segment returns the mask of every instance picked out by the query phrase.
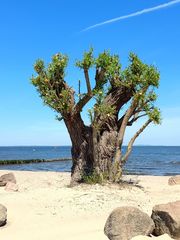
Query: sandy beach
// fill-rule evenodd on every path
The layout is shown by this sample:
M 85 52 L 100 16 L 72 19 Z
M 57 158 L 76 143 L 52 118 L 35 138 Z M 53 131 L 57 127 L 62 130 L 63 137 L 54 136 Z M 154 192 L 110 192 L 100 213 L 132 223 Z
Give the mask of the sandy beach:
M 113 209 L 120 206 L 133 206 L 137 207 L 150 215 L 152 208 L 155 204 L 166 203 L 172 201 L 180 200 L 180 186 L 177 185 L 173 186 L 168 185 L 169 176 L 124 176 L 124 180 L 136 182 L 136 186 L 131 184 L 115 185 L 107 185 L 103 186 L 97 185 L 81 185 L 71 188 L 69 187 L 70 177 L 70 173 L 52 172 L 35 172 L 13 171 L 19 188 L 18 192 L 6 192 L 2 186 L 0 189 L 0 203 L 6 206 L 8 210 L 8 224 L 0 229 L 0 238 L 3 240 L 53 240 L 61 239 L 62 240 L 88 240 L 92 239 L 105 240 L 107 239 L 103 231 L 104 225 L 108 216 Z M 0 175 L 10 172 L 1 170 Z

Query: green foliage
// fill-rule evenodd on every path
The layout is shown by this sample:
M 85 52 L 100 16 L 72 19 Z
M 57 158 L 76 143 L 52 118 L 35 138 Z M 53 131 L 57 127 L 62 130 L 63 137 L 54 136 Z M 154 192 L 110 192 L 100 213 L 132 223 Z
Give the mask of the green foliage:
M 89 51 L 84 53 L 83 59 L 81 61 L 77 61 L 76 64 L 76 66 L 80 68 L 81 69 L 85 69 L 87 70 L 94 65 L 95 61 L 94 57 L 93 56 L 93 48 L 89 48 L 91 49 Z
M 90 50 L 84 53 L 82 60 L 76 62 L 76 66 L 85 71 L 86 73 L 92 67 L 95 71 L 95 85 L 91 90 L 91 94 L 95 101 L 94 107 L 88 110 L 88 112 L 92 126 L 96 127 L 97 129 L 101 127 L 104 121 L 113 119 L 113 117 L 117 114 L 115 106 L 108 104 L 106 100 L 110 93 L 115 89 L 123 87 L 125 92 L 126 90 L 132 91 L 131 101 L 135 102 L 140 112 L 144 112 L 156 124 L 160 123 L 160 112 L 154 105 L 157 97 L 155 90 L 159 85 L 159 79 L 160 75 L 159 72 L 155 66 L 144 63 L 140 60 L 136 54 L 130 53 L 129 57 L 130 65 L 122 71 L 120 61 L 118 55 L 111 54 L 108 50 L 101 53 L 95 58 L 92 47 Z M 67 114 L 71 114 L 76 104 L 74 97 L 74 91 L 67 84 L 64 79 L 65 77 L 65 72 L 68 62 L 68 56 L 58 53 L 52 57 L 51 63 L 47 66 L 44 64 L 43 60 L 38 59 L 34 65 L 34 69 L 37 75 L 32 77 L 31 81 L 38 91 L 45 104 L 49 106 L 58 113 L 57 119 L 64 119 Z M 83 93 L 80 92 L 80 82 L 79 85 L 79 92 L 75 95 L 79 96 L 75 99 L 80 102 L 87 94 L 87 92 Z M 99 124 L 99 120 L 101 120 L 101 124 Z
M 95 106 L 91 109 L 88 109 L 88 112 L 91 124 L 97 129 L 99 129 L 103 123 L 107 118 L 110 119 L 112 118 L 110 117 L 113 117 L 115 112 L 115 108 L 113 106 L 107 105 L 103 103 L 102 104 L 98 104 L 94 105 Z M 99 124 L 96 120 L 100 118 L 101 120 L 101 121 Z
M 34 69 L 38 75 L 35 78 L 34 75 L 31 79 L 32 84 L 35 86 L 39 93 L 45 104 L 49 106 L 58 112 L 61 113 L 69 112 L 71 110 L 70 106 L 71 98 L 71 89 L 65 87 L 66 84 L 64 80 L 65 74 L 65 69 L 67 65 L 68 61 L 68 60 L 67 56 L 59 53 L 52 57 L 52 62 L 45 69 L 45 65 L 42 60 L 38 59 L 34 65 Z
M 80 68 L 81 69 L 86 70 L 92 67 L 95 67 L 97 71 L 101 72 L 101 75 L 96 84 L 96 90 L 102 90 L 103 86 L 110 80 L 116 81 L 116 78 L 118 78 L 120 74 L 121 66 L 121 65 L 119 62 L 119 56 L 117 55 L 111 55 L 109 51 L 104 51 L 104 52 L 99 54 L 97 58 L 96 59 L 93 55 L 93 48 L 89 48 L 91 49 L 87 52 L 85 52 L 82 60 L 76 62 L 76 66 Z
M 110 81 L 115 83 L 119 78 L 120 73 L 121 69 L 121 65 L 119 61 L 119 56 L 117 55 L 111 55 L 109 51 L 104 51 L 103 53 L 99 54 L 99 55 L 96 59 L 95 63 L 96 69 L 100 70 L 103 74 L 102 73 L 103 78 L 100 78 L 97 84 L 98 85 L 97 87 L 98 89 L 102 89 L 103 85 Z
M 104 102 L 106 95 L 105 90 L 104 89 L 97 91 L 99 90 L 94 91 L 94 99 L 97 101 L 92 109 L 88 109 L 88 112 L 91 124 L 98 130 L 107 118 L 110 119 L 114 116 L 115 112 L 115 107 L 111 105 L 109 105 Z M 101 119 L 102 120 L 98 123 L 97 119 Z
M 42 74 L 44 72 L 44 68 L 45 68 L 43 60 L 39 59 L 38 59 L 35 64 L 34 67 L 35 71 L 39 74 Z
M 130 63 L 130 64 L 121 74 L 122 84 L 127 87 L 132 89 L 134 93 L 133 96 L 132 101 L 134 100 L 137 104 L 137 109 L 141 110 L 141 112 L 145 112 L 150 119 L 156 124 L 159 124 L 161 121 L 160 112 L 154 105 L 157 98 L 157 96 L 154 90 L 156 88 L 158 88 L 159 84 L 159 80 L 160 76 L 159 72 L 155 66 L 146 64 L 141 61 L 136 54 L 130 53 L 129 57 Z
M 156 124 L 160 124 L 161 122 L 161 114 L 159 109 L 155 107 L 148 113 L 149 118 Z
M 99 174 L 95 172 L 92 173 L 88 175 L 86 174 L 85 173 L 82 177 L 82 182 L 88 184 L 92 184 L 90 185 L 95 184 L 102 184 L 107 180 L 108 176 L 108 174 L 103 173 Z
M 126 84 L 128 86 L 133 88 L 135 92 L 139 91 L 150 86 L 157 87 L 159 86 L 159 79 L 160 75 L 158 71 L 155 66 L 146 64 L 141 61 L 136 54 L 130 53 L 129 57 L 130 63 L 130 64 L 122 73 L 122 82 Z

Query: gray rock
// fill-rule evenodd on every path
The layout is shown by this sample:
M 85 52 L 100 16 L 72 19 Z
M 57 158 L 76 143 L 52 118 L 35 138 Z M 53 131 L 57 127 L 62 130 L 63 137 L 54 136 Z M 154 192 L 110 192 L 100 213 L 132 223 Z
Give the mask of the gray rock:
M 173 240 L 173 238 L 171 238 L 168 234 L 164 234 L 162 235 L 157 237 L 153 236 L 149 237 L 150 236 L 146 236 L 140 235 L 132 238 L 131 240 Z
M 7 218 L 7 211 L 6 207 L 1 204 L 0 205 L 0 227 L 6 224 Z
M 180 175 L 175 175 L 177 176 L 171 176 L 173 177 L 169 178 L 168 183 L 170 185 L 180 185 Z
M 104 232 L 109 239 L 112 240 L 128 240 L 138 235 L 148 235 L 152 233 L 154 229 L 154 224 L 151 218 L 145 213 L 134 207 L 130 207 L 126 206 L 128 207 L 123 207 L 117 208 L 111 213 L 107 220 L 104 228 Z
M 153 207 L 152 216 L 151 216 L 155 224 L 155 227 L 154 234 L 158 236 L 163 234 L 166 233 L 170 235 L 172 237 L 176 239 L 180 238 L 180 201 L 175 201 L 177 202 L 172 202 L 170 203 L 157 205 Z
M 6 182 L 0 181 L 0 187 L 5 186 L 6 186 Z
M 5 174 L 1 176 L 0 177 L 0 186 L 5 186 L 7 183 L 8 182 L 16 183 L 16 181 L 15 177 L 13 173 L 7 173 L 9 174 Z
M 18 191 L 18 187 L 17 184 L 16 184 L 12 182 L 7 182 L 6 187 L 5 185 L 5 190 L 8 191 L 14 192 Z

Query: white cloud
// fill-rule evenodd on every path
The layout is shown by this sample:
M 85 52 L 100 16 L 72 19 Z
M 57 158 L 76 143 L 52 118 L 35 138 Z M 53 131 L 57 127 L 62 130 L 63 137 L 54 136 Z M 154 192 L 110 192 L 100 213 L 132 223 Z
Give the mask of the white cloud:
M 88 27 L 82 30 L 83 31 L 87 31 L 91 29 L 99 27 L 103 25 L 112 23 L 118 21 L 130 18 L 141 15 L 151 12 L 159 10 L 165 8 L 169 7 L 176 4 L 180 3 L 180 0 L 174 0 L 172 1 L 171 1 L 167 3 L 162 4 L 157 6 L 145 9 L 139 11 L 126 15 L 115 18 L 99 23 L 96 24 Z

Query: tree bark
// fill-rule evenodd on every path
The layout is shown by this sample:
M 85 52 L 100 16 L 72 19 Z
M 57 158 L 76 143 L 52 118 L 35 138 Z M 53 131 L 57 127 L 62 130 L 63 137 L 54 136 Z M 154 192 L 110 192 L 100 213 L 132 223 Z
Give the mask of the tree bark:
M 132 145 L 139 134 L 143 131 L 150 122 L 142 127 L 131 141 L 132 143 L 130 147 L 128 145 L 128 150 L 123 159 L 122 150 L 122 145 L 124 137 L 126 127 L 133 114 L 136 107 L 136 102 L 133 101 L 121 120 L 118 121 L 117 108 L 114 115 L 110 118 L 105 120 L 97 117 L 94 125 L 93 123 L 89 126 L 85 125 L 81 117 L 80 111 L 73 111 L 71 114 L 64 116 L 64 120 L 70 135 L 72 144 L 72 159 L 73 163 L 71 171 L 71 186 L 83 181 L 84 177 L 94 174 L 94 173 L 113 182 L 117 182 L 121 179 L 122 173 L 122 169 L 125 161 L 129 155 L 131 151 Z M 130 97 L 130 91 L 128 95 L 123 96 L 120 103 L 115 96 L 113 99 L 113 106 L 115 101 L 119 109 Z M 107 97 L 104 102 L 110 104 L 109 100 Z
M 92 145 L 92 136 L 91 138 L 92 133 L 90 128 L 84 125 L 84 124 L 79 113 L 78 114 L 68 117 L 66 117 L 65 122 L 66 125 L 71 139 L 72 145 L 71 153 L 72 155 L 72 161 L 73 163 L 71 173 L 71 184 L 73 185 L 81 181 L 83 175 L 88 173 L 92 171 L 93 161 L 92 163 L 93 158 Z
M 71 172 L 71 186 L 75 185 L 83 180 L 83 176 L 92 175 L 90 174 L 95 173 L 110 179 L 111 172 L 112 168 L 115 149 L 116 140 L 118 132 L 117 131 L 117 126 L 113 125 L 113 126 L 108 125 L 104 130 L 100 132 L 90 127 L 85 126 L 81 118 L 80 114 L 77 114 L 72 117 L 66 118 L 65 123 L 69 132 L 71 138 L 72 146 L 71 152 L 72 154 L 72 163 L 73 161 Z
M 141 127 L 130 141 L 128 145 L 128 149 L 123 157 L 121 150 L 121 146 L 117 149 L 117 141 L 119 141 L 119 130 L 117 121 L 106 122 L 100 132 L 91 126 L 89 127 L 85 125 L 81 118 L 80 114 L 77 114 L 72 117 L 66 118 L 65 123 L 69 132 L 71 138 L 72 144 L 72 163 L 73 161 L 71 172 L 71 187 L 83 181 L 84 177 L 89 175 L 96 174 L 103 178 L 112 182 L 117 182 L 121 179 L 122 175 L 122 169 L 131 151 L 133 144 L 135 140 L 139 135 L 149 124 L 152 120 L 149 120 Z

